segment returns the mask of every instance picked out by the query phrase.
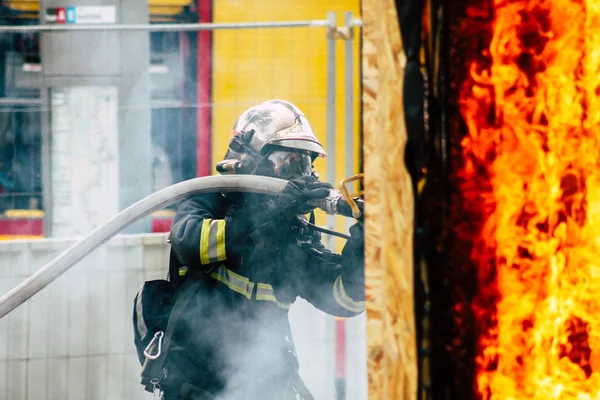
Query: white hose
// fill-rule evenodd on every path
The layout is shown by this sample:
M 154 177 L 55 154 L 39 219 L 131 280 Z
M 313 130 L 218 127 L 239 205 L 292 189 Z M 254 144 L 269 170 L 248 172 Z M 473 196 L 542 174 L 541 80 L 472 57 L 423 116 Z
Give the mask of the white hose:
M 6 315 L 45 287 L 98 247 L 109 240 L 125 228 L 154 211 L 165 207 L 191 195 L 209 192 L 249 192 L 267 194 L 279 194 L 285 187 L 288 181 L 269 177 L 249 175 L 218 175 L 208 177 L 196 178 L 173 185 L 159 191 L 141 200 L 122 211 L 107 222 L 94 230 L 84 238 L 67 249 L 58 256 L 20 284 L 0 298 L 0 319 Z

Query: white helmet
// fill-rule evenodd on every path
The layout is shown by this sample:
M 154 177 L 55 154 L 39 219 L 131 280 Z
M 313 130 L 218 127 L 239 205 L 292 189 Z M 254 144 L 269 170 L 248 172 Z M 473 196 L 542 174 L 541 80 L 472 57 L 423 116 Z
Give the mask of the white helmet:
M 327 154 L 317 138 L 307 119 L 299 108 L 288 101 L 275 99 L 266 101 L 243 112 L 238 118 L 233 127 L 233 135 L 225 160 L 240 160 L 254 165 L 242 170 L 246 173 L 270 174 L 261 171 L 261 165 L 268 164 L 271 169 L 276 169 L 271 174 L 288 179 L 299 174 L 308 174 L 312 169 L 312 161 L 316 158 L 326 158 Z

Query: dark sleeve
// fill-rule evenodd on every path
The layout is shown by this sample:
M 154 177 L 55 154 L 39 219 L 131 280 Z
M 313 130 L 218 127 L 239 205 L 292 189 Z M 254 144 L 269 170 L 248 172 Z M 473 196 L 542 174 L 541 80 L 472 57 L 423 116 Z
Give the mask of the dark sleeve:
M 225 237 L 225 220 L 222 215 L 224 199 L 220 193 L 209 193 L 187 199 L 180 203 L 173 221 L 169 237 L 172 249 L 181 263 L 186 266 L 191 267 L 205 266 L 226 260 Z
M 313 252 L 314 256 L 309 255 L 307 259 L 308 264 L 305 269 L 300 288 L 300 296 L 322 311 L 335 316 L 344 317 L 352 317 L 362 313 L 365 309 L 364 260 L 364 245 L 361 240 L 358 244 L 350 239 L 345 245 L 341 255 L 328 255 L 328 252 L 322 244 L 315 249 L 325 255 L 321 256 Z M 363 235 L 355 229 L 355 235 Z

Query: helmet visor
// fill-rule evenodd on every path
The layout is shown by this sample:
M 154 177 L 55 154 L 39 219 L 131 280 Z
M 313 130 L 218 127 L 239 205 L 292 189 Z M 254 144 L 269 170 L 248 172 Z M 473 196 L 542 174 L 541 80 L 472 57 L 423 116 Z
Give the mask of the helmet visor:
M 308 176 L 313 172 L 312 165 L 312 159 L 310 155 L 304 152 L 276 150 L 270 153 L 266 158 L 270 166 L 273 177 L 289 180 L 297 178 L 301 176 Z

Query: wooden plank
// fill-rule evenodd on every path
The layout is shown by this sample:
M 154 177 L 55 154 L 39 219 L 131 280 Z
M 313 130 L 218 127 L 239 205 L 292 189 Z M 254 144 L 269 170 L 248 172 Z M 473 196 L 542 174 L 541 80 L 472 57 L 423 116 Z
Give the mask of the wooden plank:
M 417 399 L 417 374 L 416 335 L 414 318 L 413 259 L 413 237 L 414 203 L 410 176 L 403 162 L 407 136 L 403 108 L 403 77 L 406 60 L 400 34 L 395 2 L 391 0 L 363 0 L 363 27 L 362 36 L 364 157 L 365 161 L 366 235 L 366 274 L 368 367 L 369 399 Z

